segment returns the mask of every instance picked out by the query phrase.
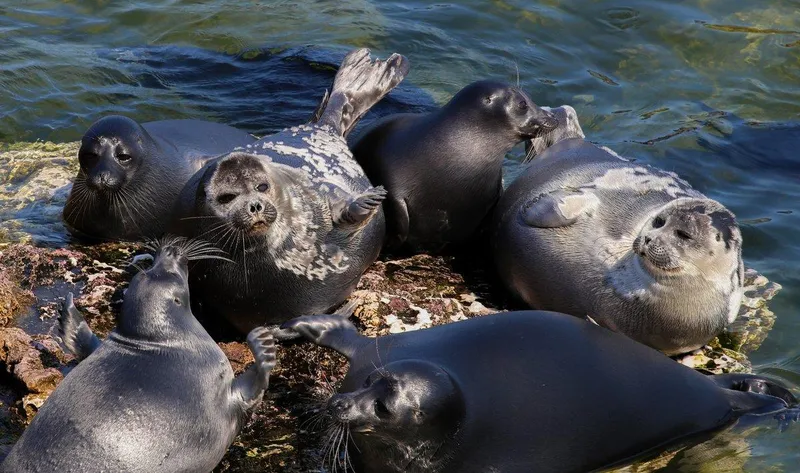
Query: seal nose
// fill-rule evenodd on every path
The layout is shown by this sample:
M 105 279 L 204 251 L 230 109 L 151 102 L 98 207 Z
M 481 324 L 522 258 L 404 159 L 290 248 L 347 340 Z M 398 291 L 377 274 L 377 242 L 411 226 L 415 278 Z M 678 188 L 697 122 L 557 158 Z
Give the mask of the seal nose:
M 255 214 L 261 212 L 264 208 L 262 203 L 259 201 L 254 201 L 249 204 L 249 210 L 251 214 Z
M 339 419 L 344 419 L 352 408 L 354 404 L 353 400 L 350 397 L 342 395 L 335 395 L 329 402 L 328 406 L 330 413 Z

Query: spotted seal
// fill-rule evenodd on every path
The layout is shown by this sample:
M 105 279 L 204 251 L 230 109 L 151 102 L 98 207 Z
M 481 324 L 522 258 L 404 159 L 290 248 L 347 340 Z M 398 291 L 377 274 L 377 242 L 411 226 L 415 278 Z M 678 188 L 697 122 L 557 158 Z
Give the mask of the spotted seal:
M 623 159 L 613 152 L 577 138 L 556 143 L 530 164 L 529 168 L 509 187 L 498 204 L 493 225 L 493 252 L 498 274 L 508 289 L 532 307 L 594 318 L 596 322 L 671 355 L 697 349 L 722 331 L 737 315 L 743 292 L 742 236 L 733 213 L 718 202 L 707 198 L 673 173 Z
M 336 315 L 302 317 L 284 324 L 283 328 L 321 346 L 332 348 L 349 359 L 349 369 L 338 391 L 322 406 L 335 451 L 345 453 L 341 463 L 362 472 L 512 473 L 575 472 L 598 471 L 658 453 L 678 443 L 695 441 L 731 425 L 744 416 L 786 415 L 797 402 L 788 390 L 775 382 L 752 375 L 714 377 L 704 375 L 626 337 L 580 319 L 560 313 L 525 311 L 490 315 L 421 330 L 373 338 L 361 336 L 347 318 Z
M 372 182 L 384 186 L 388 192 L 386 209 L 389 244 L 417 251 L 439 251 L 449 244 L 463 243 L 474 236 L 502 193 L 502 165 L 504 156 L 516 144 L 556 129 L 557 122 L 551 114 L 537 106 L 522 89 L 501 82 L 482 80 L 466 86 L 440 109 L 424 114 L 398 114 L 384 118 L 362 132 L 352 145 L 353 154 Z
M 117 326 L 105 341 L 100 341 L 90 330 L 69 297 L 61 316 L 64 345 L 82 360 L 65 378 L 44 404 L 0 467 L 0 472 L 18 473 L 52 471 L 67 473 L 85 473 L 117 471 L 150 473 L 161 472 L 211 471 L 219 462 L 243 425 L 249 411 L 260 402 L 268 385 L 270 372 L 275 363 L 275 347 L 271 332 L 263 327 L 252 330 L 247 340 L 256 362 L 236 378 L 225 355 L 189 311 L 188 260 L 192 255 L 185 245 L 172 240 L 161 246 L 150 269 L 136 275 L 126 293 Z
M 172 207 L 179 193 L 188 179 L 211 158 L 254 142 L 254 137 L 230 126 L 198 120 L 166 120 L 139 124 L 130 118 L 115 115 L 102 118 L 93 124 L 83 136 L 78 156 L 80 167 L 63 212 L 63 219 L 68 230 L 79 237 L 90 240 L 134 240 L 161 237 L 170 221 Z
M 345 300 L 355 287 L 361 275 L 379 254 L 385 233 L 385 220 L 380 206 L 386 194 L 382 187 L 373 187 L 350 152 L 345 137 L 359 119 L 375 103 L 402 81 L 408 71 L 408 61 L 398 54 L 371 63 L 369 49 L 360 49 L 347 54 L 335 78 L 331 93 L 325 97 L 309 123 L 292 127 L 261 139 L 240 152 L 229 153 L 210 163 L 193 177 L 183 190 L 176 206 L 174 217 L 176 231 L 188 237 L 201 236 L 227 251 L 236 264 L 213 261 L 201 261 L 191 269 L 192 289 L 204 314 L 211 320 L 224 317 L 243 333 L 264 323 L 278 323 L 298 315 L 324 312 Z

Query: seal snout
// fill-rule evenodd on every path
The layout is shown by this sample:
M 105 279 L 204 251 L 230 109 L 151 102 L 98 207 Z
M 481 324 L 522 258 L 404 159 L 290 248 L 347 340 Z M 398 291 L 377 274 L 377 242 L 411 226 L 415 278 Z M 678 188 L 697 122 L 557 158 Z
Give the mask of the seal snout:
M 355 402 L 353 398 L 344 394 L 335 394 L 328 402 L 327 409 L 329 414 L 337 421 L 342 422 L 348 422 L 354 419 L 353 410 L 355 406 Z

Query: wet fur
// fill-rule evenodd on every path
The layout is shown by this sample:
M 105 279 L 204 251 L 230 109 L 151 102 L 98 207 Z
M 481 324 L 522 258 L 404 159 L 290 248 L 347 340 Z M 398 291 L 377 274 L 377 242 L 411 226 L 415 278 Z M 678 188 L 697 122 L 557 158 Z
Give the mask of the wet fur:
M 224 317 L 244 333 L 256 325 L 281 322 L 301 314 L 325 312 L 344 301 L 355 287 L 361 275 L 377 257 L 383 241 L 385 222 L 380 204 L 382 190 L 373 187 L 348 149 L 344 136 L 364 113 L 403 79 L 408 70 L 408 63 L 402 56 L 393 55 L 385 61 L 370 61 L 368 50 L 362 49 L 348 54 L 335 80 L 333 89 L 314 114 L 311 123 L 292 127 L 262 139 L 239 152 L 226 155 L 209 164 L 192 178 L 179 197 L 173 219 L 175 231 L 188 237 L 202 236 L 227 251 L 236 264 L 202 262 L 192 268 L 192 287 L 207 318 Z M 228 215 L 217 200 L 225 191 L 241 195 L 238 180 L 252 189 L 269 180 L 270 190 L 262 194 L 264 206 L 274 211 L 262 232 L 249 233 L 235 223 L 242 218 Z
M 667 353 L 680 353 L 698 348 L 719 333 L 737 313 L 742 294 L 741 236 L 732 213 L 718 203 L 707 198 L 675 175 L 647 166 L 632 163 L 582 140 L 567 140 L 556 144 L 531 163 L 530 168 L 508 189 L 498 205 L 492 243 L 499 275 L 509 289 L 532 307 L 559 311 L 582 317 L 588 315 L 599 323 Z M 695 221 L 696 229 L 717 229 L 724 238 L 718 245 L 712 241 L 717 253 L 700 267 L 675 245 L 657 249 L 670 266 L 682 268 L 675 273 L 655 271 L 633 250 L 640 243 L 637 239 L 658 214 L 682 203 L 694 202 L 710 214 Z M 555 228 L 539 228 L 524 224 L 519 213 L 539 196 L 559 189 L 576 190 L 593 193 L 601 203 L 591 215 L 582 215 L 571 225 Z
M 525 139 L 522 133 L 544 133 L 552 117 L 545 113 L 519 88 L 493 81 L 479 81 L 465 87 L 440 109 L 426 114 L 402 114 L 386 117 L 362 132 L 352 142 L 353 153 L 373 184 L 385 186 L 389 194 L 386 207 L 388 243 L 394 247 L 405 247 L 419 251 L 438 251 L 452 243 L 462 243 L 473 237 L 502 192 L 502 164 L 505 154 L 515 145 Z M 517 103 L 523 100 L 527 103 L 527 112 L 516 111 Z M 542 126 L 537 131 L 527 127 L 535 122 Z M 487 97 L 495 101 L 486 105 Z
M 224 125 L 194 120 L 171 120 L 139 124 L 127 117 L 109 116 L 94 123 L 84 135 L 79 153 L 80 167 L 63 212 L 63 219 L 68 229 L 77 236 L 89 240 L 134 240 L 161 236 L 169 226 L 172 207 L 183 186 L 208 158 L 253 142 L 255 138 L 243 132 Z M 96 152 L 105 156 L 107 167 L 114 167 L 116 177 L 122 181 L 117 189 L 101 192 L 89 186 L 88 180 L 94 178 L 94 168 L 88 165 L 88 154 Z M 131 162 L 124 166 L 115 161 L 115 157 L 122 153 L 132 156 Z

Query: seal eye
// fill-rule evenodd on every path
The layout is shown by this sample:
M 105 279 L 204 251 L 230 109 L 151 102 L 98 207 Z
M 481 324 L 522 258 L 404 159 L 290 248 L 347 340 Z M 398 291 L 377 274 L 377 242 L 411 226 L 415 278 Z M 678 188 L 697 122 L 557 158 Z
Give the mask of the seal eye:
M 132 156 L 128 154 L 118 154 L 116 157 L 116 158 L 120 163 L 124 163 L 130 161 L 132 158 Z
M 376 414 L 380 417 L 386 417 L 392 414 L 390 412 L 384 403 L 380 399 L 376 399 L 375 404 L 375 410 Z
M 521 100 L 518 105 L 520 109 L 524 111 L 528 110 L 529 107 L 527 102 L 525 100 Z
M 665 224 L 665 220 L 661 217 L 656 217 L 653 221 L 653 228 L 660 228 L 664 226 Z
M 266 183 L 262 183 L 256 187 L 256 190 L 259 192 L 265 192 L 269 189 L 269 185 Z
M 490 95 L 491 96 L 486 96 L 484 99 L 485 104 L 491 104 L 493 99 L 494 98 Z
M 688 233 L 683 230 L 679 229 L 675 231 L 675 234 L 680 238 L 684 240 L 692 240 L 692 236 Z
M 183 305 L 182 304 L 179 298 L 178 299 L 177 297 L 173 299 L 174 303 L 179 306 Z
M 721 237 L 720 233 L 717 233 L 716 236 L 716 241 L 719 241 L 717 242 L 721 241 Z
M 225 204 L 229 203 L 234 200 L 237 196 L 236 194 L 226 193 L 228 194 L 223 194 L 221 195 L 217 198 L 217 202 L 221 204 Z

